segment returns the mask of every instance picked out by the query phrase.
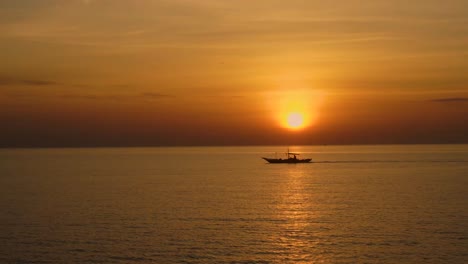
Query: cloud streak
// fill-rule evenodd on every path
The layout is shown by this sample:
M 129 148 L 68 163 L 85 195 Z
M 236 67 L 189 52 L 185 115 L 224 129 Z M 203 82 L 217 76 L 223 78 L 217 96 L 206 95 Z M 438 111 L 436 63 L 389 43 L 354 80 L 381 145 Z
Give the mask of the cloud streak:
M 144 93 L 142 93 L 141 96 L 144 97 L 152 99 L 166 98 L 171 97 L 175 97 L 172 95 L 160 93 L 148 92 Z
M 119 100 L 140 99 L 146 99 L 155 100 L 169 98 L 175 97 L 173 95 L 160 93 L 147 92 L 145 93 L 130 95 L 101 95 L 79 94 L 69 94 L 60 96 L 63 98 L 74 99 L 96 100 Z
M 443 103 L 453 103 L 468 102 L 468 98 L 466 97 L 452 97 L 450 98 L 440 98 L 431 100 L 432 102 Z
M 0 77 L 0 86 L 13 85 L 17 85 L 36 86 L 45 86 L 58 85 L 59 83 L 52 81 L 45 80 L 31 79 L 20 79 L 5 77 Z

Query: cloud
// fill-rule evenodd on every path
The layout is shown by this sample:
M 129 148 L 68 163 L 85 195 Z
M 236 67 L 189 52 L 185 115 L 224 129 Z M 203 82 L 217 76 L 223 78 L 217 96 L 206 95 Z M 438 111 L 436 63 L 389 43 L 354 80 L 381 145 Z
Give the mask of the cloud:
M 59 84 L 59 83 L 52 81 L 45 80 L 29 79 L 20 79 L 5 77 L 0 77 L 0 86 L 3 85 L 18 85 L 37 86 L 46 86 L 55 85 Z
M 445 103 L 453 103 L 464 102 L 468 102 L 468 98 L 466 97 L 454 97 L 450 98 L 440 98 L 431 100 L 432 102 Z
M 77 99 L 94 100 L 126 100 L 139 99 L 144 98 L 152 100 L 175 97 L 172 95 L 168 94 L 156 93 L 148 92 L 146 93 L 130 95 L 103 95 L 81 94 L 71 94 L 63 95 L 60 97 L 65 98 Z
M 50 81 L 40 80 L 21 80 L 23 84 L 25 84 L 35 86 L 53 85 L 59 84 L 58 83 Z
M 159 93 L 149 92 L 147 92 L 140 95 L 143 97 L 154 99 L 161 98 L 173 97 L 172 95 Z
M 118 97 L 114 96 L 106 96 L 88 95 L 84 95 L 72 94 L 70 95 L 63 95 L 60 97 L 65 98 L 82 99 L 94 100 L 103 99 L 118 99 Z
M 233 99 L 244 99 L 247 97 L 243 95 L 221 95 L 217 94 L 219 95 L 209 95 L 205 97 L 212 98 L 216 98 Z

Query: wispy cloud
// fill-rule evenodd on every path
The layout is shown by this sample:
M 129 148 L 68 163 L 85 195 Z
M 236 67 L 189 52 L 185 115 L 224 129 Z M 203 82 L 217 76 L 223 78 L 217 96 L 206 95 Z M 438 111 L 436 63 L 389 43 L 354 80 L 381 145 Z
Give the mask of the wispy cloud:
M 124 97 L 122 97 L 111 95 L 100 95 L 102 96 L 96 95 L 90 95 L 72 94 L 66 94 L 68 95 L 64 95 L 60 96 L 63 98 L 72 99 L 80 99 L 93 100 L 97 100 L 108 99 L 110 100 L 115 99 L 119 99 Z
M 315 1 L 300 1 L 301 4 L 290 4 L 279 1 L 266 5 L 260 1 L 217 1 L 213 0 L 199 1 L 187 0 L 157 1 L 110 1 L 79 0 L 75 1 L 25 1 L 28 2 L 39 2 L 27 11 L 28 16 L 22 20 L 10 19 L 9 23 L 0 23 L 0 29 L 5 37 L 24 40 L 32 40 L 36 43 L 49 43 L 78 46 L 82 52 L 117 53 L 154 51 L 167 48 L 237 48 L 262 48 L 273 40 L 279 43 L 304 44 L 333 44 L 346 46 L 350 43 L 374 43 L 387 46 L 389 42 L 407 43 L 407 38 L 413 38 L 415 34 L 420 34 L 419 39 L 425 42 L 443 41 L 438 38 L 434 39 L 433 32 L 447 32 L 455 39 L 460 39 L 458 34 L 465 29 L 461 26 L 466 21 L 465 16 L 412 16 L 400 11 L 401 5 L 375 4 L 370 0 L 358 5 L 349 0 L 339 5 L 325 4 Z M 356 6 L 381 6 L 378 12 L 361 14 Z M 421 14 L 419 10 L 410 9 L 414 14 Z M 232 10 L 243 10 L 242 16 Z M 427 33 L 420 28 L 432 28 Z M 49 7 L 37 10 L 38 5 Z M 138 18 L 131 17 L 133 13 L 138 14 Z M 0 9 L 0 17 L 5 16 Z M 32 6 L 31 3 L 20 6 Z M 21 12 L 15 11 L 16 16 Z M 426 54 L 421 51 L 417 54 Z
M 161 98 L 173 97 L 173 95 L 165 94 L 161 93 L 147 92 L 146 93 L 142 93 L 141 96 L 148 98 L 154 99 Z
M 210 98 L 216 98 L 233 99 L 244 99 L 247 97 L 243 95 L 209 95 L 205 97 Z
M 154 100 L 174 97 L 173 95 L 160 93 L 146 92 L 147 93 L 124 95 L 104 95 L 82 94 L 71 94 L 63 95 L 60 97 L 65 98 L 75 99 L 96 100 L 118 100 L 139 99 L 149 99 Z
M 7 77 L 0 77 L 0 85 L 18 85 L 37 86 L 43 86 L 58 85 L 59 83 L 52 81 L 47 80 L 29 79 L 22 79 Z
M 455 103 L 464 102 L 468 102 L 468 98 L 466 97 L 453 97 L 449 98 L 440 98 L 431 100 L 432 102 L 445 103 Z

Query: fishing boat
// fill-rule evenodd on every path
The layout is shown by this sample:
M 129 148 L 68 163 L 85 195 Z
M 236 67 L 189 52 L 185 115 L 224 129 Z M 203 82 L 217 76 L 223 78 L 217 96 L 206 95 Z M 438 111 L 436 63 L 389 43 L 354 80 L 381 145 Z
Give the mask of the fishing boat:
M 289 152 L 289 148 L 286 154 L 287 155 L 285 159 L 279 158 L 268 158 L 262 157 L 262 159 L 263 159 L 269 163 L 309 163 L 313 160 L 309 158 L 305 159 L 298 159 L 297 156 L 301 154 L 297 153 L 295 153 Z

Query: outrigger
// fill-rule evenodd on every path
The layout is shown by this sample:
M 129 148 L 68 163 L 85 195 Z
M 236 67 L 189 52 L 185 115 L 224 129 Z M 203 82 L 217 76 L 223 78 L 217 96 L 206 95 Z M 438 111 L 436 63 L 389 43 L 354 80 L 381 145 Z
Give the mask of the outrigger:
M 289 147 L 287 153 L 287 158 L 285 159 L 279 158 L 268 158 L 262 157 L 262 159 L 263 159 L 270 163 L 309 163 L 313 160 L 309 158 L 307 159 L 298 159 L 296 156 L 301 154 L 295 153 L 293 153 L 289 152 Z

